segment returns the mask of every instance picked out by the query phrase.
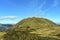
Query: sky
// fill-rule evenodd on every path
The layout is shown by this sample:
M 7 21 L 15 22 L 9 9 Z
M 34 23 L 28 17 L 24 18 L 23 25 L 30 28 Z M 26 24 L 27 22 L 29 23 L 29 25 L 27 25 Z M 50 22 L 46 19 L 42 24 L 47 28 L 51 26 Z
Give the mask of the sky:
M 60 0 L 0 0 L 0 23 L 7 24 L 14 24 L 20 21 L 25 18 L 32 17 L 43 17 L 51 20 L 56 23 L 60 23 Z

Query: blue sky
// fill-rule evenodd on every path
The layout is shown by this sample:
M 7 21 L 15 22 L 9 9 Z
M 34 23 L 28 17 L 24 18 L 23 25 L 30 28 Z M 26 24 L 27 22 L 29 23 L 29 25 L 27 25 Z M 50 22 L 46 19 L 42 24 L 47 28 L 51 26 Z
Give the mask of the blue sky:
M 9 24 L 13 23 L 11 24 L 16 23 L 21 20 L 28 17 L 34 17 L 34 16 L 38 17 L 42 17 L 47 18 L 55 22 L 56 23 L 60 23 L 60 0 L 0 0 L 0 23 L 8 24 L 6 23 L 10 23 Z

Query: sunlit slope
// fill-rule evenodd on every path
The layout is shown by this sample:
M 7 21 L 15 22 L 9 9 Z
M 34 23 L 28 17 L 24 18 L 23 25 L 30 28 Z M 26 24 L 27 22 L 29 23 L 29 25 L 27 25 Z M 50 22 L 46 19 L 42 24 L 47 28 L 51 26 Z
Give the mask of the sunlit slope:
M 31 18 L 27 18 L 22 20 L 15 25 L 15 27 L 21 27 L 28 26 L 32 28 L 43 28 L 46 27 L 44 28 L 49 27 L 53 27 L 57 26 L 55 23 L 47 19 L 43 18 L 38 18 L 35 17 Z
M 15 25 L 13 25 L 15 26 L 7 30 L 5 36 L 4 34 L 3 40 L 60 40 L 60 35 L 59 37 L 60 33 L 60 27 L 59 27 L 53 22 L 49 20 L 44 18 L 39 18 L 34 17 L 30 18 L 27 18 L 22 20 Z

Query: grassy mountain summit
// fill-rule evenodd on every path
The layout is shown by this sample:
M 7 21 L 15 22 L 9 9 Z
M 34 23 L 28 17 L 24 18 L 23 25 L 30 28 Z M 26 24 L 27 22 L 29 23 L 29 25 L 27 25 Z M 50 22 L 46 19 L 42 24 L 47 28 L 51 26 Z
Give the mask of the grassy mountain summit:
M 27 18 L 22 20 L 15 25 L 13 25 L 15 26 L 7 30 L 5 36 L 4 34 L 3 40 L 56 40 L 60 40 L 59 37 L 60 39 L 60 36 L 57 35 L 60 35 L 59 27 L 60 29 L 60 27 L 56 26 L 58 25 L 53 22 L 47 19 L 43 18 L 31 17 L 33 18 Z
M 20 26 L 18 27 L 22 26 L 25 27 L 23 26 L 28 26 L 32 28 L 36 28 L 49 27 L 53 27 L 57 26 L 55 23 L 47 19 L 43 18 L 31 17 L 33 18 L 27 18 L 22 20 L 15 25 L 16 26 Z

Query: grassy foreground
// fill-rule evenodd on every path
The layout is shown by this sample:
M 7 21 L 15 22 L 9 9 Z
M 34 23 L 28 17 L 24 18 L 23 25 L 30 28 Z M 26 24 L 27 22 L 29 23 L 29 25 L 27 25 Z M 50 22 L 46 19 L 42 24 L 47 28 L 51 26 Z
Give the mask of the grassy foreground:
M 0 40 L 1 40 L 5 33 L 6 32 L 0 32 Z

